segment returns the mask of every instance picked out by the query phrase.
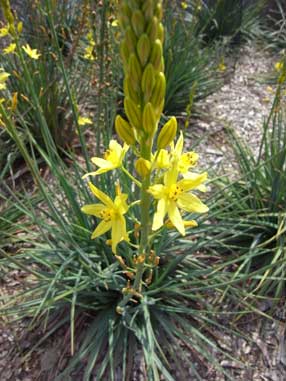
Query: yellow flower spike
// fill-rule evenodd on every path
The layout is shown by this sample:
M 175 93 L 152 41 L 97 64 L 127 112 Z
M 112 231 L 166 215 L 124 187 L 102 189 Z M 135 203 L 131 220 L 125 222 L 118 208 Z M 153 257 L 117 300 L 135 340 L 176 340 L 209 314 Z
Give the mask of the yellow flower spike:
M 124 143 L 123 147 L 117 142 L 115 140 L 111 140 L 109 145 L 109 149 L 105 152 L 104 157 L 104 158 L 93 157 L 91 160 L 95 165 L 99 167 L 98 171 L 87 173 L 81 178 L 85 178 L 89 176 L 95 176 L 109 171 L 118 168 L 122 165 L 122 162 L 126 153 L 128 150 L 129 146 Z
M 16 48 L 16 43 L 11 43 L 11 44 L 7 46 L 7 47 L 3 49 L 3 52 L 6 56 L 6 54 L 10 54 L 14 52 Z
M 207 179 L 207 173 L 197 174 L 191 179 L 184 179 L 177 181 L 177 173 L 172 168 L 164 175 L 164 184 L 157 184 L 149 187 L 149 192 L 154 198 L 158 200 L 157 209 L 154 218 L 152 228 L 155 231 L 164 225 L 164 219 L 167 213 L 171 222 L 182 235 L 185 235 L 185 229 L 184 222 L 179 211 L 179 208 L 187 212 L 204 213 L 208 211 L 208 207 L 203 203 L 202 203 L 198 197 L 190 192 L 191 190 L 196 189 Z
M 126 202 L 127 198 L 127 195 L 120 192 L 119 190 L 113 202 L 110 197 L 101 191 L 91 183 L 88 182 L 90 189 L 97 199 L 101 200 L 101 203 L 85 205 L 81 209 L 85 214 L 92 215 L 102 220 L 97 226 L 92 234 L 91 238 L 94 239 L 102 235 L 111 230 L 111 238 L 112 252 L 116 255 L 116 248 L 118 244 L 122 241 L 129 241 L 128 234 L 126 228 L 126 222 L 124 216 L 128 210 L 128 206 Z
M 22 47 L 26 54 L 31 58 L 35 60 L 38 60 L 41 55 L 41 54 L 38 53 L 37 49 L 32 49 L 29 44 L 26 44 L 26 46 L 23 45 Z
M 171 117 L 169 121 L 163 126 L 158 136 L 157 142 L 157 146 L 159 150 L 168 146 L 172 142 L 176 135 L 177 129 L 177 121 L 175 117 Z

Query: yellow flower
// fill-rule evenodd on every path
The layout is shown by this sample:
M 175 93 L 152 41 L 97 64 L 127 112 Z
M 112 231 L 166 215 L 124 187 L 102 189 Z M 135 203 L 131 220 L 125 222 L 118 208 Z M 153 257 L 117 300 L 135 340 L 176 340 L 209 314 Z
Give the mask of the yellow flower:
M 157 230 L 164 225 L 164 219 L 167 213 L 171 222 L 182 235 L 185 235 L 185 227 L 184 222 L 180 213 L 179 208 L 188 212 L 200 213 L 204 213 L 208 211 L 208 207 L 203 203 L 202 203 L 198 197 L 189 192 L 194 189 L 198 189 L 207 178 L 207 173 L 197 174 L 193 174 L 192 179 L 184 179 L 177 181 L 177 171 L 173 167 L 168 171 L 167 171 L 164 177 L 164 184 L 158 184 L 149 187 L 149 193 L 151 193 L 154 198 L 158 200 L 157 209 L 155 213 L 152 228 L 152 230 Z
M 97 226 L 92 234 L 91 238 L 94 239 L 104 234 L 111 229 L 112 252 L 116 255 L 116 248 L 119 242 L 124 241 L 122 240 L 129 241 L 127 230 L 126 232 L 126 222 L 124 216 L 128 210 L 128 206 L 126 202 L 127 198 L 127 195 L 122 193 L 119 186 L 117 186 L 116 191 L 116 196 L 114 201 L 110 200 L 112 199 L 93 185 L 93 184 L 89 182 L 89 186 L 92 192 L 101 203 L 87 205 L 83 206 L 81 210 L 88 215 L 92 215 L 102 220 Z
M 41 54 L 38 53 L 37 49 L 33 49 L 28 45 L 30 44 L 26 44 L 26 46 L 23 45 L 22 47 L 25 52 L 29 57 L 33 59 L 38 60 L 41 55 Z
M 116 19 L 112 21 L 111 24 L 112 27 L 116 27 L 119 26 L 119 21 Z
M 10 45 L 3 49 L 3 53 L 6 54 L 10 54 L 14 52 L 16 48 L 16 44 L 15 43 L 11 43 Z
M 183 173 L 187 173 L 188 170 L 193 167 L 196 166 L 199 156 L 198 154 L 192 151 L 186 152 L 187 153 L 182 153 L 184 144 L 183 134 L 181 133 L 179 138 L 177 141 L 175 147 L 173 143 L 171 145 L 171 153 L 172 161 L 173 165 L 177 168 L 178 172 Z
M 94 51 L 94 46 L 92 45 L 90 45 L 85 48 L 85 53 L 83 57 L 88 60 L 93 61 L 97 58 L 96 57 Z
M 9 27 L 7 26 L 0 28 L 0 38 L 7 36 L 9 33 Z
M 184 10 L 187 9 L 188 5 L 186 2 L 181 2 L 181 6 L 183 10 L 184 8 Z
M 284 63 L 281 61 L 277 61 L 279 62 L 276 62 L 274 66 L 276 71 L 282 71 L 283 67 L 284 67 Z
M 105 152 L 104 157 L 105 158 L 101 158 L 95 157 L 91 158 L 92 163 L 93 163 L 100 168 L 97 171 L 88 173 L 87 174 L 82 177 L 85 178 L 90 175 L 98 175 L 117 168 L 121 166 L 122 165 L 122 161 L 129 147 L 129 146 L 124 143 L 123 147 L 117 142 L 115 140 L 111 140 L 109 144 L 109 149 Z
M 79 116 L 78 119 L 78 124 L 79 126 L 88 125 L 92 124 L 92 120 L 91 119 L 87 117 Z
M 5 72 L 3 68 L 0 68 L 0 90 L 2 90 L 6 89 L 6 83 L 5 83 L 9 77 L 10 75 L 9 73 Z

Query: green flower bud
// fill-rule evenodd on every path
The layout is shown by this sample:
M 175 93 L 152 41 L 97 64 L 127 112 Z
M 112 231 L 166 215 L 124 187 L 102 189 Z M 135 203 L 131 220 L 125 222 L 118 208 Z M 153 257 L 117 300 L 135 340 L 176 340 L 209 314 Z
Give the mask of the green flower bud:
M 143 126 L 144 131 L 153 136 L 154 133 L 157 127 L 157 119 L 152 105 L 150 102 L 145 105 L 143 112 L 142 120 Z
M 136 104 L 140 104 L 141 100 L 141 94 L 133 88 L 129 75 L 126 75 L 124 81 L 124 92 L 125 96 L 126 96 L 133 100 Z
M 146 67 L 143 73 L 141 85 L 142 92 L 144 93 L 144 98 L 145 102 L 148 102 L 152 94 L 153 89 L 155 85 L 155 72 L 152 64 L 150 62 Z
M 164 28 L 162 23 L 159 23 L 158 28 L 158 40 L 159 38 L 161 42 L 163 45 L 164 39 Z
M 163 16 L 163 12 L 162 3 L 163 2 L 159 1 L 155 8 L 155 15 L 159 18 L 157 19 L 161 20 Z
M 145 178 L 150 172 L 151 168 L 151 164 L 150 161 L 146 160 L 142 158 L 139 158 L 135 163 L 135 168 L 137 172 L 141 177 L 141 178 Z
M 148 24 L 147 29 L 147 33 L 152 44 L 158 37 L 158 21 L 157 17 L 154 16 L 150 21 Z
M 164 73 L 160 72 L 157 76 L 156 78 L 156 82 L 154 88 L 150 101 L 152 104 L 155 110 L 157 110 L 161 105 L 165 98 L 166 84 L 165 76 Z
M 136 36 L 131 27 L 132 26 L 128 26 L 126 29 L 125 36 L 126 44 L 130 53 L 132 53 L 136 51 L 136 48 L 137 40 Z
M 157 143 L 157 149 L 163 149 L 167 147 L 174 139 L 176 135 L 177 129 L 177 121 L 175 117 L 171 117 L 169 121 L 163 126 L 158 136 Z
M 150 59 L 150 61 L 153 65 L 155 69 L 156 70 L 161 71 L 161 65 L 163 53 L 162 44 L 160 40 L 158 39 L 157 38 L 153 44 Z
M 123 64 L 125 72 L 128 68 L 129 52 L 129 51 L 126 40 L 125 39 L 121 42 L 120 47 L 120 54 Z
M 129 145 L 134 145 L 136 141 L 134 131 L 133 129 L 128 122 L 123 119 L 120 115 L 117 115 L 115 121 L 115 129 L 119 137 L 125 142 Z
M 133 11 L 139 9 L 141 4 L 140 5 L 140 0 L 128 0 L 129 5 L 130 7 Z
M 136 54 L 132 53 L 129 58 L 129 66 L 128 64 L 129 70 L 128 69 L 130 81 L 131 82 L 133 87 L 136 91 L 140 90 L 140 88 L 142 77 L 142 71 L 141 66 L 136 56 Z
M 145 18 L 147 21 L 151 19 L 154 13 L 154 4 L 153 0 L 145 0 L 142 7 L 143 13 L 144 11 Z
M 139 37 L 144 33 L 145 25 L 145 20 L 142 11 L 138 10 L 134 11 L 136 12 L 133 12 L 131 20 L 132 26 L 134 31 L 137 36 L 138 37 Z
M 142 122 L 141 124 L 142 117 L 140 108 L 128 97 L 127 96 L 124 100 L 124 106 L 125 112 L 131 125 L 132 126 L 136 129 L 140 130 L 142 127 Z
M 151 48 L 150 43 L 150 41 L 147 35 L 148 34 L 142 34 L 137 44 L 137 52 L 142 66 L 144 67 L 146 64 L 148 60 L 150 53 Z

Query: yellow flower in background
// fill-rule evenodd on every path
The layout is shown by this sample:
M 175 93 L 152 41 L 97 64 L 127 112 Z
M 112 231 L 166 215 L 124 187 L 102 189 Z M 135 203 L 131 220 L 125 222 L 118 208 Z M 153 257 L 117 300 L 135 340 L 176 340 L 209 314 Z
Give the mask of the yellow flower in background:
M 149 187 L 148 191 L 154 198 L 158 200 L 157 209 L 154 216 L 152 228 L 155 231 L 164 225 L 164 219 L 167 214 L 171 222 L 182 235 L 185 235 L 185 227 L 184 222 L 180 213 L 179 208 L 187 212 L 204 213 L 208 211 L 208 207 L 195 195 L 189 192 L 192 190 L 198 189 L 207 178 L 207 173 L 197 174 L 193 174 L 192 178 L 188 179 L 184 179 L 177 181 L 177 171 L 172 168 L 164 175 L 164 184 L 158 184 Z
M 112 21 L 111 24 L 112 27 L 116 27 L 119 26 L 119 21 L 116 19 Z
M 3 68 L 0 68 L 0 90 L 2 90 L 6 89 L 6 83 L 5 83 L 9 77 L 10 75 L 9 73 L 5 72 Z
M 89 181 L 89 186 L 92 192 L 95 196 L 101 203 L 85 205 L 81 209 L 85 214 L 92 215 L 102 220 L 97 226 L 92 234 L 91 238 L 94 239 L 104 234 L 111 229 L 111 240 L 112 252 L 116 255 L 116 248 L 119 242 L 129 240 L 127 231 L 126 230 L 126 221 L 124 215 L 128 210 L 128 206 L 126 202 L 127 198 L 127 194 L 122 194 L 119 185 L 117 185 L 116 190 L 116 196 L 113 202 L 110 197 L 101 191 L 91 183 Z
M 277 61 L 279 62 L 276 62 L 274 66 L 276 71 L 278 71 L 278 72 L 282 70 L 284 66 L 284 63 L 281 61 Z
M 109 149 L 104 153 L 104 158 L 100 158 L 96 157 L 91 158 L 92 163 L 99 167 L 97 171 L 88 173 L 82 177 L 85 178 L 88 176 L 93 175 L 95 176 L 109 171 L 117 168 L 121 166 L 122 164 L 123 159 L 129 147 L 125 142 L 123 146 L 123 147 L 116 141 L 115 140 L 111 140 L 109 145 Z
M 37 49 L 33 49 L 28 45 L 30 44 L 26 44 L 26 46 L 23 45 L 22 47 L 25 52 L 29 57 L 33 59 L 38 60 L 41 55 L 41 54 L 38 53 Z
M 16 44 L 15 43 L 11 43 L 10 45 L 3 49 L 3 53 L 6 54 L 10 54 L 14 52 L 16 48 Z
M 187 9 L 188 5 L 186 2 L 181 2 L 181 6 L 183 10 L 184 8 L 184 10 Z
M 90 125 L 93 123 L 91 119 L 87 117 L 79 116 L 78 119 L 78 124 L 79 126 Z
M 7 26 L 0 28 L 0 38 L 7 36 L 9 33 L 9 27 Z
M 85 53 L 83 57 L 88 60 L 93 61 L 97 58 L 96 57 L 94 51 L 94 46 L 92 45 L 90 45 L 85 48 Z

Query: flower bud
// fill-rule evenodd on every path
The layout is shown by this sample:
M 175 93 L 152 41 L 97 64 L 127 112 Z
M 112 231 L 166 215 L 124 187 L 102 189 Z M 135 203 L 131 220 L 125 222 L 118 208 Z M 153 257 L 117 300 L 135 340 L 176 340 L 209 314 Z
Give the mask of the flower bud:
M 150 41 L 147 35 L 148 34 L 142 34 L 137 44 L 137 52 L 142 66 L 144 67 L 146 64 L 148 60 L 150 53 L 151 48 L 150 43 Z
M 163 12 L 162 3 L 163 2 L 159 1 L 155 8 L 155 14 L 159 20 L 161 20 L 163 16 Z
M 150 102 L 145 105 L 143 112 L 142 123 L 143 121 L 143 128 L 148 134 L 153 135 L 157 127 L 157 122 L 154 110 L 152 105 Z
M 147 20 L 151 19 L 154 13 L 154 4 L 153 0 L 145 0 L 142 9 L 144 13 L 146 21 Z
M 144 98 L 145 102 L 148 102 L 152 94 L 154 86 L 155 86 L 155 72 L 152 64 L 150 62 L 146 67 L 143 73 L 141 85 L 142 92 L 144 93 Z
M 157 141 L 157 148 L 160 149 L 167 147 L 173 140 L 175 137 L 177 130 L 177 121 L 175 117 L 171 117 L 169 121 L 163 126 L 159 134 Z
M 140 130 L 141 128 L 141 118 L 142 120 L 140 108 L 128 97 L 126 97 L 124 101 L 124 106 L 125 112 L 128 118 L 131 125 L 136 129 Z
M 132 53 L 129 58 L 129 65 L 128 63 L 129 71 L 128 69 L 129 73 L 130 82 L 131 82 L 134 89 L 139 90 L 140 90 L 140 86 L 142 77 L 142 70 L 139 62 L 135 54 L 133 53 Z
M 146 32 L 148 35 L 151 43 L 154 43 L 155 41 L 158 37 L 158 21 L 157 17 L 154 16 L 149 22 L 147 28 Z
M 124 95 L 132 99 L 136 104 L 140 104 L 141 100 L 140 95 L 140 90 L 139 92 L 134 89 L 131 82 L 129 75 L 128 74 L 125 76 L 124 83 Z
M 128 0 L 128 1 L 130 8 L 134 11 L 140 8 L 140 0 Z
M 130 53 L 131 53 L 135 52 L 136 48 L 136 45 L 137 41 L 136 36 L 131 27 L 132 26 L 128 26 L 126 29 L 125 36 L 126 44 Z
M 158 39 L 157 38 L 153 44 L 152 50 L 150 58 L 150 61 L 153 65 L 155 69 L 156 70 L 161 71 L 162 66 L 161 66 L 163 54 L 162 48 L 162 44 L 160 40 Z
M 137 172 L 140 176 L 142 178 L 144 178 L 150 173 L 151 165 L 150 161 L 146 160 L 142 158 L 139 158 L 135 163 L 135 168 Z
M 115 121 L 115 129 L 118 135 L 123 141 L 129 145 L 134 145 L 136 141 L 133 129 L 128 122 L 123 119 L 120 115 L 117 115 Z
M 134 11 L 131 18 L 131 21 L 133 29 L 137 37 L 140 37 L 144 32 L 145 25 L 145 21 L 143 13 L 139 9 L 135 11 Z
M 125 72 L 126 71 L 127 71 L 128 66 L 129 52 L 129 51 L 126 40 L 125 39 L 121 42 L 120 47 L 120 54 L 123 64 Z
M 157 31 L 158 37 L 158 38 L 161 42 L 163 45 L 164 39 L 164 28 L 162 23 L 159 23 Z
M 166 88 L 166 82 L 164 74 L 161 71 L 157 76 L 156 81 L 152 94 L 150 101 L 152 104 L 155 110 L 156 110 L 162 106 L 162 102 L 164 101 Z

